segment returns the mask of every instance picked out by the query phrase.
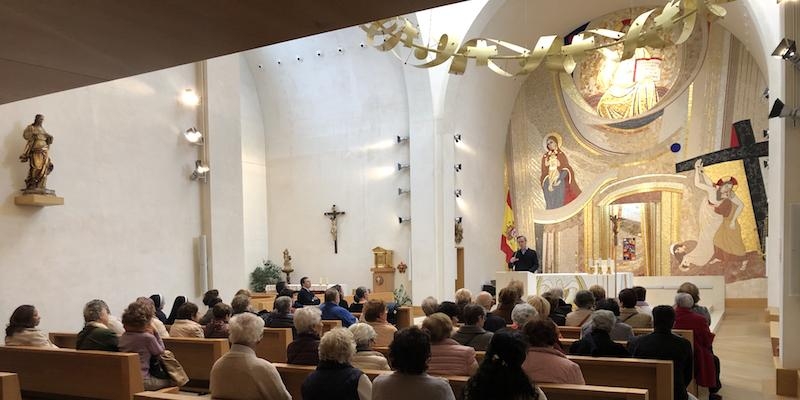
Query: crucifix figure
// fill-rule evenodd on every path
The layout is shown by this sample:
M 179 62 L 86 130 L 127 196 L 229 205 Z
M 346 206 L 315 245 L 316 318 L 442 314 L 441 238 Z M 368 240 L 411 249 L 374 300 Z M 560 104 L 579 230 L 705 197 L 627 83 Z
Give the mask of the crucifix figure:
M 335 254 L 338 254 L 338 235 L 337 218 L 341 215 L 345 215 L 345 211 L 337 211 L 335 203 L 331 208 L 331 212 L 325 212 L 324 215 L 330 219 L 331 223 L 331 227 L 330 231 L 332 238 L 334 242 L 334 250 Z

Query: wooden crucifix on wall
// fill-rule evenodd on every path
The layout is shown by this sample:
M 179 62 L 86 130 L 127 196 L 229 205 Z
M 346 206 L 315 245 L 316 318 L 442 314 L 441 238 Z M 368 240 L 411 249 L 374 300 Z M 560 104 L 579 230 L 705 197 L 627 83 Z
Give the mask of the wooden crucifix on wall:
M 331 223 L 331 227 L 330 231 L 334 244 L 334 250 L 335 254 L 338 254 L 338 231 L 337 218 L 341 215 L 347 214 L 343 211 L 338 211 L 335 204 L 331 206 L 331 211 L 324 213 L 324 216 L 328 217 Z

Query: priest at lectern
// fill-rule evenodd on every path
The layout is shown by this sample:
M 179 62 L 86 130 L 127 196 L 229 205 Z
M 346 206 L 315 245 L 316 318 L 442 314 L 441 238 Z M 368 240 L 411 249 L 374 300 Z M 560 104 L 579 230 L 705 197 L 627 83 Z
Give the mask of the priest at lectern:
M 539 273 L 539 263 L 536 251 L 531 249 L 527 248 L 527 240 L 525 236 L 519 236 L 516 238 L 519 249 L 515 252 L 509 261 L 508 268 L 517 271 L 528 271 L 532 273 Z

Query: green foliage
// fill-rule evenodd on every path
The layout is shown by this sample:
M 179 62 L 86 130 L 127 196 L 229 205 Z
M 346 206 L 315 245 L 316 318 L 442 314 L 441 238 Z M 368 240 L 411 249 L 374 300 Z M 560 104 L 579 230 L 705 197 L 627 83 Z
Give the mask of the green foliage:
M 394 300 L 398 307 L 407 306 L 412 305 L 412 300 L 407 294 L 402 283 L 399 288 L 392 291 L 394 295 Z
M 250 275 L 250 289 L 254 292 L 265 292 L 265 286 L 269 284 L 276 284 L 281 278 L 282 271 L 280 267 L 269 260 L 263 261 L 259 264 Z

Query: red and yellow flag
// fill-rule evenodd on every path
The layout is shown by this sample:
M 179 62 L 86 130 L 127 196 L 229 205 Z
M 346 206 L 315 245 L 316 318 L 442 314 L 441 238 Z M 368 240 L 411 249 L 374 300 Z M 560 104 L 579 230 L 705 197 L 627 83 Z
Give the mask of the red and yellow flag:
M 501 251 L 505 254 L 507 263 L 512 258 L 514 253 L 519 249 L 516 240 L 518 234 L 515 225 L 512 204 L 510 194 L 510 189 L 506 188 L 507 195 L 504 210 L 504 220 L 503 231 L 501 235 L 500 246 Z

